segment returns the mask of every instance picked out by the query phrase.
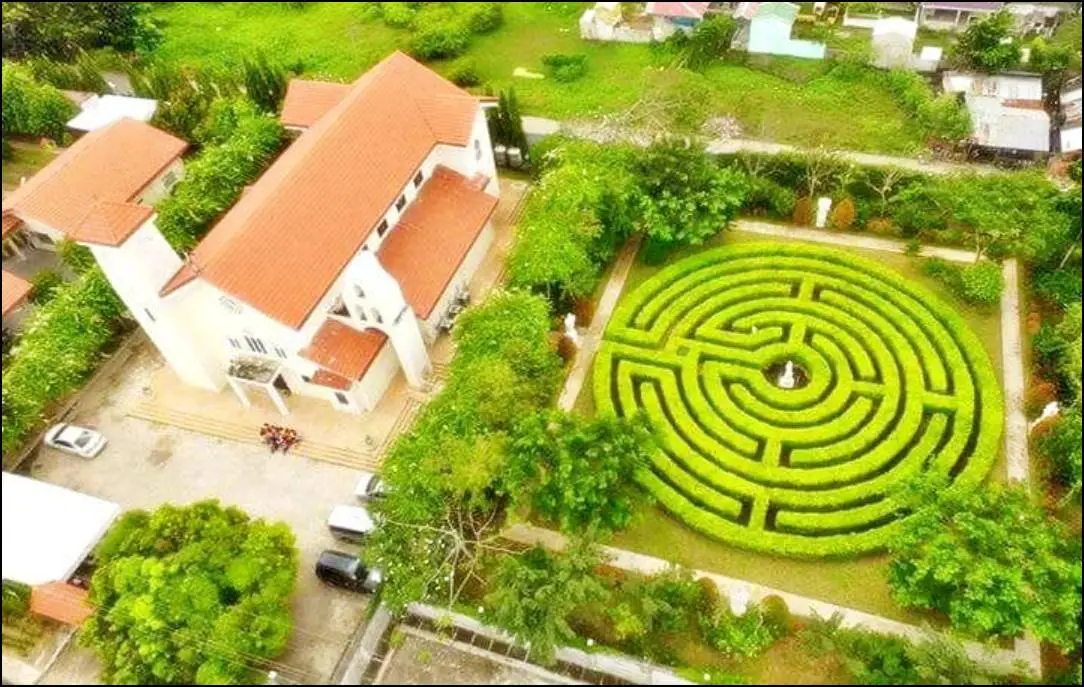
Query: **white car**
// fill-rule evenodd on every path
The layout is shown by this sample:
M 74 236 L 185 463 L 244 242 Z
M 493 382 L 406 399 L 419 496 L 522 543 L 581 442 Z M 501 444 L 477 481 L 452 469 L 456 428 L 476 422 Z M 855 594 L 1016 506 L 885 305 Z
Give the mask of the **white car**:
M 377 528 L 377 522 L 367 509 L 359 506 L 335 506 L 328 519 L 327 524 L 330 531 L 335 538 L 354 543 L 361 543 Z
M 66 423 L 53 426 L 44 436 L 44 443 L 49 447 L 87 459 L 95 458 L 103 451 L 107 444 L 107 439 L 98 432 Z
M 355 497 L 362 502 L 366 502 L 385 497 L 388 492 L 388 488 L 386 484 L 379 475 L 366 471 L 360 471 L 359 478 L 355 490 Z

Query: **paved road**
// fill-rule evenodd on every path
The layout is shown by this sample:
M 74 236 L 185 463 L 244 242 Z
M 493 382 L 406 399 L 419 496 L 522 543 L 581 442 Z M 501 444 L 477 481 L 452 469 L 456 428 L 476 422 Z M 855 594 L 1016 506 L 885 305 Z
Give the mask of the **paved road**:
M 862 165 L 894 167 L 923 173 L 943 175 L 962 173 L 994 174 L 1003 172 L 998 167 L 974 163 L 956 163 L 864 153 L 853 151 L 831 151 L 836 155 Z M 623 136 L 621 132 L 606 129 L 594 123 L 568 122 L 526 115 L 523 119 L 525 133 L 530 141 L 536 141 L 546 136 L 560 132 L 600 142 L 609 142 L 619 138 L 626 138 L 631 142 L 643 144 L 650 139 L 633 135 Z M 742 152 L 770 154 L 793 153 L 812 153 L 811 149 L 790 145 L 750 139 L 716 139 L 707 144 L 707 151 L 717 154 L 731 154 Z

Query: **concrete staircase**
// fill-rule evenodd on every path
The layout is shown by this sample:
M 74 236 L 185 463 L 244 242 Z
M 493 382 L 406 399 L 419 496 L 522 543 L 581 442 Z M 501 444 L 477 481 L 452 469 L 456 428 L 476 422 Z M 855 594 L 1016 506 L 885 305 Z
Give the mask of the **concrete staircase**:
M 127 414 L 131 417 L 158 424 L 166 425 L 229 441 L 245 444 L 262 446 L 258 427 L 201 416 L 161 407 L 145 401 L 133 407 Z M 362 449 L 352 450 L 319 442 L 304 436 L 302 443 L 291 450 L 288 455 L 303 457 L 351 469 L 379 471 L 382 463 L 382 452 L 376 453 Z

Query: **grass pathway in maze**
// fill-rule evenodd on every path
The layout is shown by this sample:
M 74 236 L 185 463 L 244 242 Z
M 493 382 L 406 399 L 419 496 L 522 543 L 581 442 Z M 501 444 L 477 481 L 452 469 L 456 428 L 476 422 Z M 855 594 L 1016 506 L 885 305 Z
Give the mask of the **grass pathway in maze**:
M 638 477 L 664 508 L 696 529 L 739 546 L 772 553 L 813 556 L 863 553 L 883 547 L 907 511 L 898 494 L 901 486 L 919 472 L 932 472 L 950 480 L 975 483 L 984 479 L 996 457 L 1004 413 L 998 382 L 984 348 L 955 312 L 928 292 L 875 263 L 829 249 L 801 245 L 749 244 L 709 251 L 672 265 L 625 297 L 607 330 L 595 363 L 595 396 L 600 412 L 646 413 L 658 428 L 662 444 L 651 468 Z M 783 390 L 772 376 L 786 360 L 795 362 L 809 382 L 803 389 Z

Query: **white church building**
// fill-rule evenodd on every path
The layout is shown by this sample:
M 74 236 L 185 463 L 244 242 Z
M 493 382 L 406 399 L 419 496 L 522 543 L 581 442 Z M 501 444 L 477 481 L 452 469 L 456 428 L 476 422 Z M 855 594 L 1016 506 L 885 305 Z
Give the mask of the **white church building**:
M 300 134 L 186 258 L 175 254 L 155 225 L 154 201 L 184 174 L 179 161 L 186 144 L 146 124 L 124 119 L 83 138 L 4 203 L 4 215 L 19 219 L 34 235 L 65 236 L 89 247 L 120 297 L 176 374 L 188 384 L 215 391 L 230 386 L 246 406 L 252 393 L 267 393 L 284 413 L 286 393 L 325 399 L 339 410 L 358 413 L 374 408 L 400 369 L 411 387 L 423 386 L 431 368 L 428 350 L 490 247 L 499 186 L 482 102 L 403 54 L 396 52 L 350 85 L 293 80 L 288 88 L 281 123 Z

